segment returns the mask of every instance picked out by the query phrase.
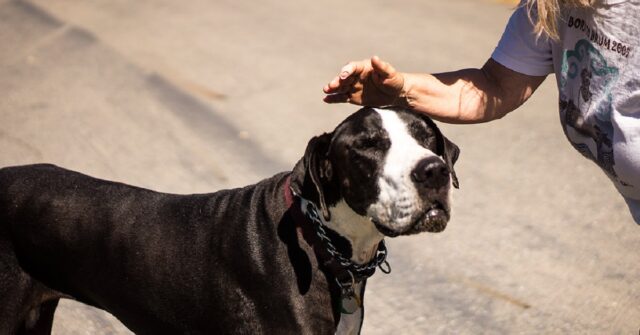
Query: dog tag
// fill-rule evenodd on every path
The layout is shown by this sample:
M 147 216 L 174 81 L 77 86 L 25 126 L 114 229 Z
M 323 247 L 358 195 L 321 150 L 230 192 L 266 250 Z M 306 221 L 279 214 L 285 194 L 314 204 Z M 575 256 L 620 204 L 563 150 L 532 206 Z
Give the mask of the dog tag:
M 361 304 L 360 299 L 354 294 L 350 294 L 352 295 L 344 296 L 342 298 L 341 309 L 341 313 L 346 314 L 352 314 L 358 310 L 361 306 Z

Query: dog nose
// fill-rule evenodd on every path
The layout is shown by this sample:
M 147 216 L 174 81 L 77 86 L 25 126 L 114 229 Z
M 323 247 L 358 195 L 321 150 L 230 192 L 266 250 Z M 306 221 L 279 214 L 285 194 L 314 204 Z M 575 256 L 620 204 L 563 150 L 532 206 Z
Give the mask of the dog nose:
M 450 178 L 449 174 L 449 170 L 445 163 L 439 157 L 431 157 L 420 160 L 414 169 L 411 174 L 411 178 L 415 183 L 424 187 L 437 189 L 446 186 L 449 182 Z

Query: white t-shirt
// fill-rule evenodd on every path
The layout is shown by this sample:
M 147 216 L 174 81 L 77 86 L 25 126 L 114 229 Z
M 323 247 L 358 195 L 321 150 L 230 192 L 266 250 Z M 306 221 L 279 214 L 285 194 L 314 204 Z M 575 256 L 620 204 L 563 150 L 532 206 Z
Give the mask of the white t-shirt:
M 559 93 L 560 119 L 567 138 L 576 150 L 599 165 L 610 178 L 626 201 L 636 223 L 640 224 L 640 49 L 640 0 L 600 0 L 595 9 L 573 8 L 563 9 L 558 25 L 560 40 L 554 41 L 543 35 L 537 39 L 526 7 L 521 5 L 514 12 L 499 43 L 492 56 L 495 61 L 517 72 L 540 77 L 555 72 Z

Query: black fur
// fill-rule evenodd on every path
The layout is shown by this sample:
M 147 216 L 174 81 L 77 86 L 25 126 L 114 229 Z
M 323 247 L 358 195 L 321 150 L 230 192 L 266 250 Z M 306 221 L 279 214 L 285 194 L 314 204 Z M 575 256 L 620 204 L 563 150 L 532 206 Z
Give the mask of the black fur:
M 110 312 L 134 332 L 143 334 L 333 334 L 339 321 L 339 291 L 330 275 L 321 267 L 311 245 L 296 232 L 297 221 L 285 200 L 286 179 L 296 193 L 319 204 L 326 219 L 331 219 L 329 208 L 343 198 L 356 213 L 363 214 L 378 195 L 376 182 L 390 142 L 379 117 L 372 109 L 365 108 L 349 117 L 332 132 L 312 139 L 303 157 L 291 172 L 281 173 L 250 186 L 206 194 L 183 195 L 167 194 L 91 177 L 51 165 L 32 165 L 0 169 L 0 334 L 48 334 L 58 298 L 69 297 Z M 452 172 L 458 149 L 444 138 L 429 120 L 400 110 L 411 125 L 412 134 L 426 146 L 444 157 Z M 350 255 L 349 241 L 330 231 L 336 245 Z
M 159 193 L 126 185 L 97 179 L 49 165 L 36 165 L 0 169 L 1 245 L 12 244 L 12 250 L 3 250 L 1 266 L 20 270 L 20 276 L 88 304 L 105 309 L 117 317 L 129 328 L 138 334 L 218 333 L 271 334 L 332 333 L 335 323 L 329 287 L 323 273 L 318 270 L 313 252 L 305 243 L 294 244 L 291 233 L 296 233 L 283 199 L 283 183 L 288 173 L 280 174 L 248 187 L 214 193 L 185 196 Z M 0 333 L 9 334 L 18 327 L 6 314 L 22 301 L 9 296 L 18 289 L 14 279 L 1 282 Z

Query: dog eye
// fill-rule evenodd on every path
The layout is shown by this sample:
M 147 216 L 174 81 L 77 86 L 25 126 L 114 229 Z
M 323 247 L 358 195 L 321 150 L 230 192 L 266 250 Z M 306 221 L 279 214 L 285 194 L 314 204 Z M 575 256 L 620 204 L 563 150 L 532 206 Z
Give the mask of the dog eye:
M 433 150 L 435 149 L 435 135 L 433 131 L 429 128 L 425 128 L 424 126 L 419 126 L 410 127 L 411 134 L 417 141 L 420 145 L 428 149 Z
M 356 140 L 354 144 L 356 148 L 365 150 L 368 149 L 378 149 L 383 150 L 387 149 L 390 145 L 390 141 L 388 139 L 373 137 L 364 137 Z

